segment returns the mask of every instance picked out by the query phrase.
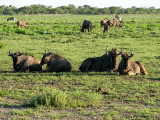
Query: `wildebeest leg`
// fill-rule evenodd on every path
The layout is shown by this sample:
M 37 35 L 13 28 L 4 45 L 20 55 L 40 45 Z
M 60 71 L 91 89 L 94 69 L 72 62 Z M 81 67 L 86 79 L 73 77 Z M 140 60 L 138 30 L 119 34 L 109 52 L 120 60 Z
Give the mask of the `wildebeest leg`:
M 90 67 L 91 69 L 92 60 L 93 59 L 89 58 L 84 61 L 82 63 L 79 69 L 82 71 L 80 72 L 91 72 Z
M 140 67 L 140 72 L 145 75 L 149 75 L 148 74 L 142 62 L 140 61 L 136 61 L 136 62 Z
M 88 32 L 90 32 L 89 28 L 88 27 Z

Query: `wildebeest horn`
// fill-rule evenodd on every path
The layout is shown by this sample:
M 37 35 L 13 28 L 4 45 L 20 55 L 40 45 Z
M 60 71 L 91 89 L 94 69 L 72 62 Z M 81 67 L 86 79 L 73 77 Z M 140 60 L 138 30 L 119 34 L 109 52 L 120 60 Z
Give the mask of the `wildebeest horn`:
M 19 48 L 19 53 L 21 53 L 20 49 Z
M 11 55 L 10 50 L 9 48 L 9 55 Z
M 133 57 L 133 55 L 134 55 L 132 51 L 131 52 L 131 53 L 129 57 Z
M 105 49 L 106 53 L 107 55 L 108 53 L 108 48 Z
M 45 55 L 46 53 L 46 48 L 45 50 Z
M 48 54 L 50 52 L 49 48 L 48 50 Z
M 121 50 L 120 55 L 123 51 L 123 48 L 121 48 Z

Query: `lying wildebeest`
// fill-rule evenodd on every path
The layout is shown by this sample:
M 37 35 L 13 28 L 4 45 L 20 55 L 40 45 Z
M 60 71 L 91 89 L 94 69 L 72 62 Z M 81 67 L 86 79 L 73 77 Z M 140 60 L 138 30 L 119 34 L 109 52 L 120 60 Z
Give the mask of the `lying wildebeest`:
M 121 21 L 121 17 L 116 14 L 115 18 Z
M 28 23 L 26 23 L 26 21 L 22 19 L 18 21 L 17 20 L 17 25 L 18 29 L 20 26 L 23 27 L 28 28 Z
M 115 19 L 112 20 L 108 20 L 107 22 L 104 26 L 104 31 L 102 32 L 106 33 L 107 30 L 107 33 L 112 26 L 117 26 L 118 28 L 123 26 L 122 25 L 123 22 L 119 20 Z
M 108 52 L 106 48 L 106 54 L 105 54 L 102 56 L 101 57 L 89 58 L 83 61 L 80 67 L 79 68 L 81 72 L 93 72 L 91 71 L 99 72 L 110 71 L 108 72 L 117 71 L 118 64 L 117 60 L 118 54 L 119 56 L 122 52 L 122 51 L 118 53 L 116 51 L 117 49 L 115 48 L 114 50 L 112 47 L 112 51 L 110 51 Z
M 63 58 L 59 55 L 53 52 L 49 52 L 49 50 L 47 54 L 45 50 L 45 54 L 44 52 L 43 57 L 41 61 L 41 65 L 46 64 L 47 64 L 47 71 L 50 72 L 70 72 L 71 70 L 71 64 L 64 58 Z
M 15 22 L 15 17 L 11 17 L 7 19 L 7 21 L 14 20 Z
M 100 23 L 101 25 L 101 27 L 105 25 L 107 23 L 108 19 L 106 17 L 103 21 L 102 19 Z
M 21 51 L 14 53 L 10 53 L 10 52 L 9 50 L 9 55 L 7 56 L 11 56 L 13 60 L 13 65 L 14 71 L 24 72 L 27 71 L 31 72 L 36 71 L 41 71 L 42 69 L 42 65 L 41 67 L 40 61 L 39 61 L 32 56 L 30 55 L 26 55 L 20 52 Z
M 147 75 L 148 74 L 147 71 L 146 71 L 144 66 L 142 62 L 140 61 L 131 61 L 130 58 L 133 57 L 134 53 L 133 55 L 132 51 L 130 55 L 129 55 L 126 53 L 124 53 L 121 55 L 122 59 L 118 67 L 118 72 L 121 74 L 125 74 L 130 75 L 139 74 L 143 73 L 141 74 Z
M 86 32 L 86 29 L 88 29 L 88 33 L 90 30 L 92 33 L 93 26 L 92 22 L 85 20 L 84 19 L 82 26 L 81 32 Z

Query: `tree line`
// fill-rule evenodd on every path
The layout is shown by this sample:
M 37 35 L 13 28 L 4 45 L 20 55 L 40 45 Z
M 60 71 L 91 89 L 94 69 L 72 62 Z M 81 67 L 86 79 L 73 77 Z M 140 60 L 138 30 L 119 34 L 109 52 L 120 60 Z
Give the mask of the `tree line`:
M 97 15 L 104 14 L 156 14 L 160 13 L 160 8 L 156 9 L 155 7 L 143 8 L 142 7 L 138 8 L 137 8 L 134 6 L 130 8 L 126 8 L 116 7 L 114 6 L 106 8 L 102 8 L 92 7 L 88 5 L 80 6 L 76 7 L 75 5 L 61 6 L 56 8 L 52 8 L 52 6 L 39 5 L 39 4 L 37 5 L 26 6 L 18 8 L 14 7 L 16 6 L 9 5 L 11 6 L 6 6 L 4 5 L 0 6 L 0 14 L 8 15 L 12 15 L 19 14 L 17 15 L 32 14 L 93 14 Z

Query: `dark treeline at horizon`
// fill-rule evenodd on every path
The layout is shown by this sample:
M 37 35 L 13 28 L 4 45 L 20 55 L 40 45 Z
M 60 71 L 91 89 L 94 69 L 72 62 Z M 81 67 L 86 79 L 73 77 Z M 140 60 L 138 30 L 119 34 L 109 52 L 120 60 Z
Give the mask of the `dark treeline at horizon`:
M 145 8 L 141 8 L 143 7 L 138 8 L 134 6 L 130 8 L 123 8 L 114 6 L 106 8 L 102 8 L 92 7 L 88 5 L 80 6 L 76 7 L 75 5 L 62 6 L 55 8 L 53 8 L 50 6 L 41 5 L 37 4 L 39 5 L 23 6 L 25 7 L 16 8 L 16 7 L 11 5 L 9 6 L 1 5 L 0 8 L 0 14 L 8 15 L 12 15 L 19 14 L 17 15 L 30 14 L 93 14 L 97 15 L 106 14 L 159 14 L 160 12 L 160 8 L 156 9 L 155 7 Z

